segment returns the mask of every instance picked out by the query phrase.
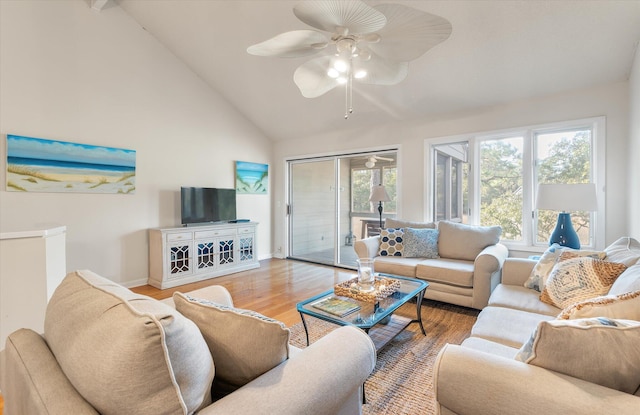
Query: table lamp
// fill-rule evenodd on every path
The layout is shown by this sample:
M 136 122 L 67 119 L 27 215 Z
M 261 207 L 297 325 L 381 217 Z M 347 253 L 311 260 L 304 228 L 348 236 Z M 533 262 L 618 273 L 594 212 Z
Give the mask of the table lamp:
M 391 199 L 386 191 L 384 185 L 378 185 L 376 186 L 372 186 L 369 201 L 374 203 L 378 202 L 378 210 L 380 217 L 380 228 L 382 229 L 383 225 L 382 220 L 382 215 L 383 209 L 382 202 L 391 201 Z
M 541 210 L 555 210 L 559 212 L 556 226 L 550 238 L 549 245 L 556 243 L 560 245 L 575 249 L 580 249 L 580 244 L 579 237 L 572 225 L 570 211 L 597 211 L 596 188 L 594 183 L 581 183 L 579 184 L 539 184 L 537 194 L 536 209 Z

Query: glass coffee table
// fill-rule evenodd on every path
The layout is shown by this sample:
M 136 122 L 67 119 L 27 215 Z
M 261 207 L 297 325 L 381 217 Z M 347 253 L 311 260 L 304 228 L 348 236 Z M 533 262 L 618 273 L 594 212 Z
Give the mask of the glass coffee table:
M 307 344 L 309 346 L 309 334 L 305 316 L 311 316 L 338 325 L 352 325 L 360 328 L 369 334 L 376 347 L 376 351 L 380 350 L 411 323 L 418 323 L 423 334 L 426 335 L 422 322 L 421 311 L 421 304 L 426 290 L 429 284 L 421 280 L 393 275 L 376 273 L 376 277 L 382 277 L 400 281 L 400 287 L 396 292 L 376 303 L 370 303 L 343 296 L 336 296 L 333 289 L 312 297 L 297 304 L 297 310 L 300 314 L 305 331 Z M 313 305 L 321 301 L 333 297 L 352 302 L 358 305 L 359 309 L 341 317 L 318 309 Z M 417 309 L 415 319 L 393 314 L 397 309 L 414 298 L 416 298 Z

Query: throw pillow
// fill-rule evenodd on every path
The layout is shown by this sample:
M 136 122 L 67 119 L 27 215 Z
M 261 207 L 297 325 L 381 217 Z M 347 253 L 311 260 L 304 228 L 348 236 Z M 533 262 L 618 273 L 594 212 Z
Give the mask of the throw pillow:
M 606 252 L 582 250 L 576 250 L 554 243 L 546 249 L 539 260 L 534 267 L 529 277 L 523 286 L 541 292 L 548 277 L 559 256 L 562 252 L 569 251 L 581 256 L 588 256 L 599 259 L 604 259 L 606 255 Z
M 190 414 L 211 403 L 211 387 L 214 376 L 214 364 L 206 343 L 196 325 L 173 308 L 156 300 L 133 292 L 90 271 L 77 271 L 67 275 L 55 291 L 47 307 L 45 319 L 45 338 L 58 363 L 68 379 L 83 397 L 101 414 L 158 414 L 163 413 Z
M 618 277 L 610 289 L 608 294 L 613 295 L 617 295 L 640 290 L 640 263 L 631 266 L 624 272 Z
M 176 291 L 173 296 L 177 310 L 195 323 L 202 333 L 216 364 L 216 376 L 214 380 L 214 394 L 220 397 L 232 392 L 286 360 L 289 356 L 289 344 L 290 332 L 282 323 L 254 312 L 221 305 L 202 299 L 196 299 Z
M 439 258 L 438 251 L 438 230 L 425 228 L 421 229 L 405 228 L 404 231 L 404 251 L 403 256 L 408 257 L 415 257 L 431 259 Z
M 640 322 L 628 320 L 616 320 L 602 317 L 586 319 L 541 321 L 529 340 L 522 347 L 514 359 L 578 378 L 614 389 L 633 394 L 640 385 Z
M 640 260 L 640 242 L 634 238 L 626 237 L 622 237 L 604 249 L 608 259 L 608 261 L 622 263 L 628 266 L 635 264 Z
M 434 229 L 436 228 L 436 224 L 432 222 L 427 222 L 429 223 L 424 222 L 408 221 L 390 218 L 386 218 L 385 221 L 385 227 L 388 228 L 408 228 L 408 227 L 416 229 L 420 229 L 429 228 Z
M 380 241 L 379 256 L 403 256 L 404 244 L 404 228 L 388 228 L 386 229 L 382 229 L 380 235 Z
M 574 303 L 606 294 L 615 280 L 627 268 L 623 264 L 615 263 L 587 257 L 581 257 L 571 252 L 563 252 L 553 268 L 540 296 L 540 300 L 551 305 L 561 308 L 567 307 Z
M 575 319 L 595 317 L 605 317 L 617 319 L 624 319 L 640 321 L 640 290 L 619 295 L 610 295 L 597 297 L 573 304 L 566 308 L 558 315 L 557 319 Z
M 440 257 L 452 259 L 457 259 L 474 261 L 480 252 L 488 246 L 498 244 L 502 230 L 500 226 L 475 226 L 452 222 L 444 221 L 438 223 L 439 236 L 438 241 L 438 250 Z

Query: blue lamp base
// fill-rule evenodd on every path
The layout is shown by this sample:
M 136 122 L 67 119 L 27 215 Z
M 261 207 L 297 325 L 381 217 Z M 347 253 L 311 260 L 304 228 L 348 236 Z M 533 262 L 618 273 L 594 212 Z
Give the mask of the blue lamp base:
M 556 243 L 560 245 L 575 249 L 580 249 L 580 243 L 578 235 L 572 225 L 570 213 L 563 212 L 558 214 L 557 224 L 550 238 L 549 245 Z

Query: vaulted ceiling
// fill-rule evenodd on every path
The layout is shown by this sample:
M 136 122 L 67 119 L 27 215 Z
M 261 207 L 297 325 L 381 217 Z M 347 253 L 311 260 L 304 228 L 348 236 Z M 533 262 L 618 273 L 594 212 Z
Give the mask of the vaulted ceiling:
M 310 28 L 295 17 L 292 10 L 297 1 L 275 0 L 114 0 L 133 18 L 273 140 L 296 139 L 332 130 L 358 128 L 401 120 L 436 119 L 446 114 L 475 110 L 479 108 L 627 80 L 640 36 L 640 0 L 474 1 L 365 1 L 370 5 L 385 3 L 400 3 L 444 17 L 452 23 L 452 36 L 409 64 L 409 76 L 397 86 L 354 85 L 354 113 L 348 120 L 344 119 L 344 89 L 337 88 L 318 98 L 304 98 L 292 80 L 295 69 L 310 58 L 283 59 L 252 56 L 246 52 L 247 47 L 286 31 Z

